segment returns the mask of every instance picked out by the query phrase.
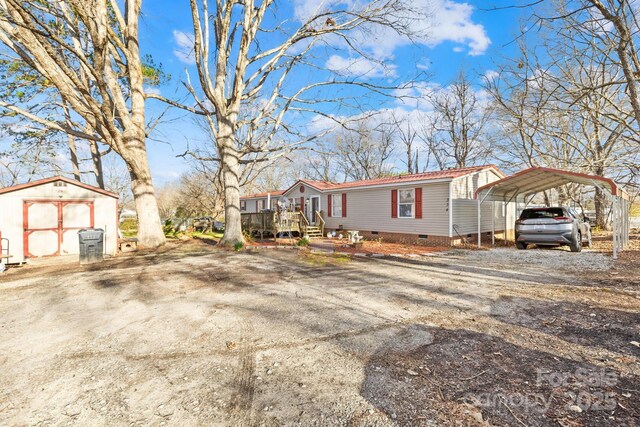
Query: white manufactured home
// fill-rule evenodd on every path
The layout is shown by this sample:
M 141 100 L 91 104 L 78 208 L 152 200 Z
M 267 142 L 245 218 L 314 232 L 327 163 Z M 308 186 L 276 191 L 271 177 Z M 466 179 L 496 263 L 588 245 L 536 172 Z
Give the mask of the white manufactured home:
M 85 228 L 101 228 L 105 230 L 104 254 L 115 255 L 117 250 L 118 231 L 118 195 L 65 177 L 58 176 L 11 187 L 0 188 L 0 234 L 3 251 L 9 255 L 8 263 L 24 262 L 27 258 L 73 254 L 79 254 L 78 230 Z
M 360 234 L 370 239 L 381 238 L 388 241 L 434 245 L 453 245 L 463 240 L 477 237 L 477 202 L 474 198 L 476 190 L 482 186 L 506 177 L 495 165 L 480 166 L 341 183 L 301 179 L 284 192 L 270 192 L 282 194 L 276 197 L 286 197 L 295 209 L 301 211 L 311 226 L 323 225 L 324 232 L 339 230 L 358 230 Z M 515 220 L 513 206 L 489 203 L 482 205 L 482 233 L 489 234 L 494 227 L 498 231 L 505 227 L 505 214 L 509 223 Z M 255 200 L 262 200 L 254 196 L 248 199 L 245 212 L 259 212 L 262 210 L 249 210 Z
M 277 202 L 283 193 L 283 191 L 274 191 L 266 192 L 243 196 L 240 200 L 240 208 L 242 213 L 254 213 L 261 212 L 268 209 L 275 210 L 277 205 Z

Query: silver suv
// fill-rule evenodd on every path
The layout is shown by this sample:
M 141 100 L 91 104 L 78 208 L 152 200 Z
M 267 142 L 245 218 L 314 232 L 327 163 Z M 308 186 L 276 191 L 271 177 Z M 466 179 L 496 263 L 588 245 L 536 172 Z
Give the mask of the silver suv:
M 543 208 L 532 208 L 524 209 L 515 224 L 516 245 L 518 249 L 526 249 L 529 244 L 535 244 L 541 246 L 558 246 L 569 245 L 572 252 L 580 252 L 583 246 L 591 246 L 591 228 L 589 223 L 583 216 L 576 213 L 574 209 L 565 207 L 547 207 Z

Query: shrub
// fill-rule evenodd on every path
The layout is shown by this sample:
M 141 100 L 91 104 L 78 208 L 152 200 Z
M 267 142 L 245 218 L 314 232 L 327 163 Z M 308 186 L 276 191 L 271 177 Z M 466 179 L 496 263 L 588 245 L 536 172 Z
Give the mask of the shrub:
M 300 239 L 296 242 L 297 247 L 298 246 L 307 246 L 309 245 L 309 241 L 308 238 L 304 237 Z
M 163 231 L 165 235 L 166 236 L 168 236 L 170 234 L 175 232 L 174 228 L 173 223 L 170 219 L 167 219 L 164 224 L 163 227 Z
M 253 237 L 247 230 L 243 230 L 242 232 L 244 240 L 249 243 L 253 242 L 254 241 Z
M 244 243 L 242 242 L 238 242 L 234 244 L 234 247 L 235 251 L 239 251 L 244 247 Z

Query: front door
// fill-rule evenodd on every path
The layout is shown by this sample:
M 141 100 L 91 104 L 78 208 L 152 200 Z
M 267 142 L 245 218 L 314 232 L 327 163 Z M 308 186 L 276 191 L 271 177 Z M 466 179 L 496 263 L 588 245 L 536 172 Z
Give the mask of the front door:
M 77 254 L 79 250 L 77 231 L 83 228 L 89 228 L 94 226 L 94 206 L 92 201 L 79 201 L 38 200 L 34 201 L 25 201 L 23 206 L 24 246 L 24 254 L 25 258 L 69 254 Z
M 320 197 L 318 196 L 313 196 L 310 198 L 311 202 L 311 212 L 309 216 L 311 225 L 315 225 L 317 221 L 316 215 L 317 217 L 317 211 L 319 211 L 320 207 L 319 208 Z

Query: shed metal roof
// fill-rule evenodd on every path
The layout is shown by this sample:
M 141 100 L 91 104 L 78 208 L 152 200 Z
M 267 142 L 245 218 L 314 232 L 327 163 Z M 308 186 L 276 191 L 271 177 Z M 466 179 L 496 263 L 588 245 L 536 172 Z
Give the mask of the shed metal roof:
M 79 181 L 62 176 L 56 176 L 48 178 L 42 179 L 26 183 L 8 187 L 0 188 L 0 194 L 4 194 L 28 188 L 46 184 L 54 182 L 61 181 L 86 189 L 97 193 L 116 198 L 120 198 L 117 194 Z

